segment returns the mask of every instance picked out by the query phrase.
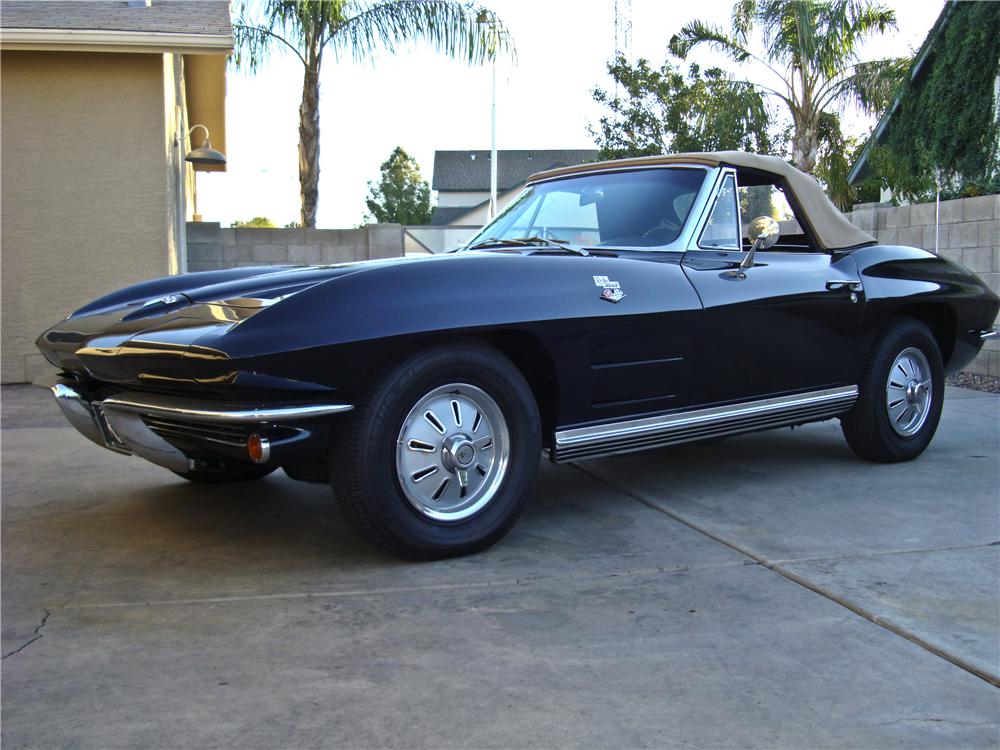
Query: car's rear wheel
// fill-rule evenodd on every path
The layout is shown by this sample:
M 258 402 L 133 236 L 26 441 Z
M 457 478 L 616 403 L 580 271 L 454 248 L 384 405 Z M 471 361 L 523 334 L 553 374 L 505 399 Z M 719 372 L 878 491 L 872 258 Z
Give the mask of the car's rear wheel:
M 886 463 L 910 460 L 920 455 L 933 438 L 941 415 L 944 391 L 943 365 L 939 347 L 931 331 L 919 321 L 907 318 L 899 318 L 894 320 L 876 343 L 859 386 L 859 398 L 853 409 L 841 419 L 844 434 L 852 451 L 869 460 Z
M 432 559 L 472 553 L 490 546 L 506 534 L 523 511 L 537 472 L 541 448 L 538 410 L 531 390 L 520 371 L 502 354 L 486 346 L 474 343 L 436 347 L 405 357 L 387 368 L 374 382 L 331 443 L 331 483 L 344 516 L 361 536 L 391 554 L 418 559 Z

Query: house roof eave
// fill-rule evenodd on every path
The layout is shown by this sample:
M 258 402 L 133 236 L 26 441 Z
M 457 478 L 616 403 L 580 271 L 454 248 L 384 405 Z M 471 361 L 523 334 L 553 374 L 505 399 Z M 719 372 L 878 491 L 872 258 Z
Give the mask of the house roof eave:
M 90 51 L 94 52 L 212 54 L 229 55 L 234 49 L 233 35 L 220 34 L 132 31 L 57 29 L 4 28 L 0 32 L 0 49 L 14 51 Z

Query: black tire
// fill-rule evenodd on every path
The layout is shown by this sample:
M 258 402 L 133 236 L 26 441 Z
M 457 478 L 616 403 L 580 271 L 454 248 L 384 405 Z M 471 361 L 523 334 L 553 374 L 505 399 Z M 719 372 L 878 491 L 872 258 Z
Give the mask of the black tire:
M 172 472 L 191 482 L 203 484 L 223 484 L 258 480 L 271 474 L 277 467 L 247 463 L 227 464 L 224 468 L 202 469 L 194 469 L 184 472 Z
M 912 318 L 894 318 L 875 343 L 859 387 L 859 398 L 852 410 L 841 418 L 843 432 L 850 448 L 859 456 L 871 461 L 889 463 L 912 460 L 924 451 L 935 434 L 941 415 L 944 393 L 944 378 L 942 358 L 939 347 L 931 331 L 922 323 Z M 923 354 L 930 369 L 930 400 L 923 423 L 910 435 L 899 434 L 891 424 L 887 396 L 887 384 L 890 369 L 899 355 L 909 348 L 917 349 Z
M 541 449 L 541 432 L 537 406 L 532 391 L 519 370 L 500 352 L 476 342 L 454 345 L 441 345 L 401 358 L 378 374 L 331 442 L 330 455 L 331 485 L 344 517 L 360 536 L 384 551 L 400 557 L 425 560 L 476 553 L 498 542 L 512 527 L 524 509 L 538 471 Z M 422 398 L 439 387 L 456 383 L 467 384 L 486 393 L 501 410 L 509 438 L 508 464 L 491 499 L 472 516 L 454 521 L 435 520 L 420 512 L 406 495 L 397 474 L 396 452 L 400 431 L 409 412 Z

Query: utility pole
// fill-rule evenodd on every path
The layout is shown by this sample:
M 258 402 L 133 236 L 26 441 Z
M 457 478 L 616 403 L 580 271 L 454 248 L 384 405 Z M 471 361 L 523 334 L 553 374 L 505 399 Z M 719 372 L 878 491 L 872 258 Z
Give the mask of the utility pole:
M 491 146 L 490 169 L 490 197 L 487 220 L 491 220 L 497 215 L 498 164 L 496 133 L 496 86 L 497 60 L 502 31 L 493 24 L 485 13 L 481 12 L 477 19 L 477 23 L 486 26 L 488 31 L 492 36 L 494 45 L 492 59 L 492 92 L 491 115 Z
M 492 98 L 491 121 L 491 154 L 490 177 L 490 200 L 488 214 L 488 220 L 492 220 L 496 216 L 497 212 L 498 168 L 498 159 L 496 133 L 496 71 L 497 63 L 495 54 L 492 64 Z

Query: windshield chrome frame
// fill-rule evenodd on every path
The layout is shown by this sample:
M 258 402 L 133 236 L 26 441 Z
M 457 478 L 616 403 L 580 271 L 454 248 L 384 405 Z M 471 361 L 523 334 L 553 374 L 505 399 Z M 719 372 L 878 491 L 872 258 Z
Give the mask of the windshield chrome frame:
M 594 251 L 609 250 L 624 250 L 640 252 L 685 252 L 691 247 L 706 212 L 706 206 L 712 199 L 722 169 L 698 164 L 680 164 L 660 164 L 644 166 L 629 166 L 616 169 L 602 168 L 577 172 L 567 175 L 528 182 L 525 188 L 597 174 L 641 171 L 653 169 L 665 170 L 674 169 L 695 169 L 705 172 L 705 177 L 690 209 L 686 220 L 677 238 L 669 244 L 654 246 L 582 245 L 585 249 Z M 495 219 L 503 215 L 502 210 Z M 475 236 L 482 233 L 481 229 Z M 516 201 L 517 195 L 511 202 Z

